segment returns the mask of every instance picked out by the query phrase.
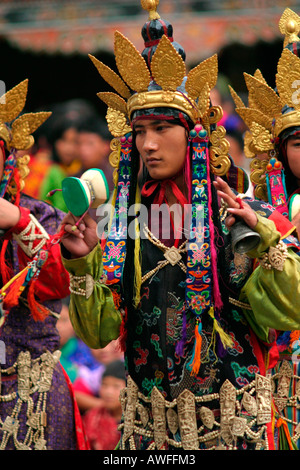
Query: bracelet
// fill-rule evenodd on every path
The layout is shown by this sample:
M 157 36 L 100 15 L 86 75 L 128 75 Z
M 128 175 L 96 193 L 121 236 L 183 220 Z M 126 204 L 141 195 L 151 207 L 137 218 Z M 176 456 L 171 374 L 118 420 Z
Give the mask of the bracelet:
M 84 296 L 87 300 L 92 295 L 95 284 L 105 284 L 106 278 L 105 274 L 101 277 L 99 281 L 95 281 L 91 275 L 87 273 L 88 274 L 86 274 L 82 276 L 69 275 L 70 277 L 70 282 L 69 287 L 70 293 L 81 296 Z M 85 288 L 81 285 L 85 283 Z
M 47 232 L 43 227 L 33 215 L 29 213 L 29 221 L 24 229 L 19 233 L 13 233 L 13 238 L 28 257 L 31 258 L 41 249 L 50 238 Z
M 284 264 L 286 259 L 288 255 L 288 252 L 286 244 L 282 241 L 281 241 L 274 247 L 270 247 L 268 253 L 265 253 L 263 257 L 260 260 L 260 265 L 264 268 L 270 270 L 273 268 L 279 271 L 283 271 Z

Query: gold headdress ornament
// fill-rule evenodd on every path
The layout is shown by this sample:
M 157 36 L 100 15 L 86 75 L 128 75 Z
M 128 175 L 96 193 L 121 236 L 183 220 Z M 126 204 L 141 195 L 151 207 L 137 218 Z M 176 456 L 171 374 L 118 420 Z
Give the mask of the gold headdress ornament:
M 0 98 L 0 136 L 5 142 L 8 150 L 14 149 L 19 150 L 27 150 L 33 145 L 34 141 L 32 134 L 51 114 L 51 112 L 43 112 L 23 114 L 19 117 L 25 105 L 28 87 L 28 80 L 26 79 L 6 93 Z
M 276 155 L 276 144 L 281 133 L 288 128 L 294 126 L 300 126 L 300 102 L 298 89 L 300 84 L 300 58 L 285 47 L 292 43 L 300 41 L 297 35 L 300 30 L 300 17 L 287 7 L 281 17 L 279 24 L 280 32 L 285 35 L 284 48 L 277 65 L 276 84 L 277 93 L 266 82 L 260 70 L 256 70 L 253 76 L 244 72 L 244 76 L 248 92 L 248 108 L 233 89 L 229 86 L 231 94 L 236 106 L 236 111 L 241 117 L 249 129 L 245 136 L 244 152 L 247 158 L 252 158 L 250 179 L 255 184 L 255 196 L 264 200 L 268 200 L 265 179 L 266 166 L 271 158 Z M 266 159 L 256 158 L 258 154 Z
M 218 106 L 210 106 L 210 91 L 216 85 L 218 73 L 217 54 L 205 60 L 186 74 L 185 62 L 168 37 L 164 35 L 157 41 L 156 48 L 148 67 L 145 59 L 130 41 L 117 30 L 115 34 L 114 47 L 116 63 L 120 76 L 93 56 L 88 55 L 102 77 L 118 94 L 110 92 L 101 92 L 96 95 L 108 106 L 106 117 L 109 129 L 113 136 L 118 138 L 131 131 L 130 121 L 133 113 L 138 110 L 150 108 L 164 107 L 173 108 L 183 112 L 195 123 L 200 122 L 209 134 L 212 145 L 211 150 L 211 164 L 214 172 L 221 175 L 226 173 L 231 165 L 228 156 L 229 143 L 225 140 L 225 129 L 221 126 L 211 131 L 211 125 L 215 125 L 222 118 L 222 109 Z M 149 11 L 149 21 L 160 18 L 156 10 L 160 0 L 141 0 L 141 4 L 144 9 Z
M 20 116 L 25 106 L 28 88 L 28 80 L 26 79 L 0 97 L 0 137 L 4 142 L 7 149 L 10 153 L 14 150 L 28 150 L 34 143 L 34 139 L 31 134 L 51 115 L 51 112 L 41 112 L 24 114 Z M 21 189 L 23 188 L 24 184 L 23 180 L 27 175 L 29 171 L 27 167 L 29 160 L 28 156 L 17 157 L 17 167 L 19 170 Z M 8 189 L 11 193 L 15 192 L 13 181 Z

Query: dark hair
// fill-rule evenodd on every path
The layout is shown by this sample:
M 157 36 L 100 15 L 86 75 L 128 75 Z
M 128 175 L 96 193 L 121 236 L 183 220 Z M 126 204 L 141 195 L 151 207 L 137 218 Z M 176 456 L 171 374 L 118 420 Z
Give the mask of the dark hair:
M 128 232 L 127 235 L 127 240 L 126 257 L 125 261 L 124 270 L 126 272 L 126 276 L 123 277 L 123 288 L 125 300 L 126 305 L 130 308 L 133 304 L 134 292 L 134 283 L 135 269 L 132 268 L 134 257 L 135 240 L 130 237 Z M 139 154 L 135 145 L 135 133 L 133 130 L 133 140 L 131 156 L 131 173 L 128 202 L 128 208 L 135 204 L 137 186 L 138 184 L 138 175 L 140 167 L 140 158 Z M 135 219 L 135 215 L 128 215 L 127 226 Z
M 71 100 L 66 102 L 53 105 L 52 108 L 52 114 L 43 126 L 42 132 L 46 135 L 47 140 L 52 148 L 52 158 L 54 162 L 61 162 L 55 148 L 55 142 L 61 138 L 67 130 L 73 128 L 78 130 L 79 126 L 95 112 L 91 105 L 83 100 Z
M 115 360 L 108 364 L 105 369 L 102 375 L 102 379 L 109 376 L 117 378 L 125 381 L 126 378 L 125 373 L 125 369 L 124 362 L 121 360 Z
M 87 119 L 86 119 L 81 122 L 80 123 L 78 127 L 78 132 L 84 132 L 96 134 L 106 140 L 111 140 L 112 136 L 109 131 L 107 125 L 106 121 L 101 117 L 99 115 L 95 114 L 96 115 L 91 116 Z

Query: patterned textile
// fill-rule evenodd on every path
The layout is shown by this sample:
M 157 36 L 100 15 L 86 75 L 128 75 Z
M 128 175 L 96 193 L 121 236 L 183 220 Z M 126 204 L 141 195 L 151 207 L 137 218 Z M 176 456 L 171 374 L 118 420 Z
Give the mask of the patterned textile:
M 286 329 L 292 322 L 299 325 L 299 313 L 295 318 L 293 306 L 290 300 L 297 290 L 300 270 L 292 270 L 293 263 L 300 263 L 294 250 L 297 245 L 284 218 L 266 203 L 246 199 L 259 216 L 257 231 L 261 236 L 261 243 L 249 256 L 232 253 L 231 235 L 223 224 L 221 236 L 215 245 L 225 244 L 219 280 L 227 290 L 230 299 L 223 296 L 224 307 L 219 318 L 221 329 L 232 339 L 232 345 L 225 351 L 215 330 L 215 319 L 208 315 L 202 317 L 201 366 L 198 374 L 192 375 L 186 366 L 192 357 L 194 345 L 195 315 L 183 315 L 187 272 L 183 270 L 187 255 L 182 251 L 180 260 L 173 265 L 165 260 L 165 246 L 174 247 L 174 239 L 160 236 L 157 242 L 153 237 L 141 239 L 141 302 L 135 309 L 128 295 L 125 311 L 114 309 L 114 297 L 102 276 L 102 253 L 99 245 L 83 259 L 64 259 L 64 263 L 70 274 L 73 291 L 71 295 L 70 314 L 75 331 L 91 348 L 104 347 L 108 341 L 117 337 L 122 316 L 125 321 L 121 331 L 126 339 L 125 362 L 128 373 L 127 386 L 121 397 L 123 417 L 120 429 L 122 433 L 119 449 L 186 449 L 276 449 L 276 430 L 286 431 L 285 422 L 275 416 L 272 397 L 272 381 L 267 371 L 278 361 L 275 329 Z M 291 249 L 283 271 L 263 269 L 260 265 L 253 272 L 253 260 L 261 257 L 270 248 L 277 244 L 281 235 Z M 180 356 L 176 348 L 184 330 L 186 333 L 183 352 Z M 287 287 L 293 280 L 297 285 L 286 293 Z M 127 257 L 127 270 L 132 267 L 132 259 Z
M 222 327 L 233 340 L 233 345 L 225 352 L 220 342 L 212 346 L 213 338 L 213 326 L 212 319 L 208 314 L 202 317 L 202 333 L 201 366 L 198 375 L 193 377 L 187 367 L 192 355 L 194 341 L 195 315 L 189 315 L 184 320 L 183 313 L 183 305 L 186 277 L 179 265 L 171 266 L 170 264 L 157 272 L 143 284 L 141 294 L 141 304 L 137 311 L 128 305 L 127 322 L 127 346 L 126 350 L 128 373 L 138 388 L 139 392 L 150 399 L 153 407 L 152 396 L 154 387 L 162 394 L 161 398 L 169 402 L 176 401 L 181 393 L 188 389 L 197 398 L 202 397 L 205 402 L 207 396 L 220 393 L 220 385 L 228 381 L 237 389 L 250 388 L 258 373 L 264 375 L 266 371 L 263 356 L 265 348 L 257 339 L 246 322 L 240 307 L 229 304 L 222 311 Z M 245 255 L 233 254 L 231 247 L 231 235 L 223 225 L 227 272 L 230 282 L 227 288 L 233 298 L 238 299 L 239 292 L 253 270 L 253 261 Z M 156 247 L 148 240 L 141 240 L 142 256 L 142 276 L 164 259 L 162 251 Z M 147 431 L 135 436 L 135 443 L 128 441 L 124 443 L 125 448 L 148 448 L 152 441 L 147 435 Z M 268 217 L 273 213 L 273 208 L 267 204 L 252 200 L 247 200 L 254 210 L 258 211 L 260 215 Z M 176 346 L 181 336 L 183 320 L 187 325 L 187 334 L 183 357 L 176 355 Z M 259 440 L 236 437 L 235 448 L 244 449 L 253 449 Z M 207 406 L 213 410 L 216 422 L 220 417 L 220 404 L 212 399 Z M 204 438 L 201 448 L 212 447 L 217 444 L 217 440 Z M 165 444 L 165 449 L 177 448 L 179 444 Z M 162 240 L 165 245 L 172 246 L 175 240 Z M 197 413 L 198 429 L 201 429 L 201 421 Z M 240 416 L 247 416 L 247 411 L 243 410 Z M 261 434 L 261 444 L 264 449 L 263 439 Z M 261 432 L 257 426 L 257 433 Z

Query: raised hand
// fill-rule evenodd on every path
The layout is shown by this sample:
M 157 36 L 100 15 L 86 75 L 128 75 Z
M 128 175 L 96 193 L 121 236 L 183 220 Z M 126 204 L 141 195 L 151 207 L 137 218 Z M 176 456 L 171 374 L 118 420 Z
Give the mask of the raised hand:
M 231 215 L 227 217 L 226 222 L 227 227 L 230 228 L 236 221 L 236 217 L 243 219 L 246 224 L 252 229 L 254 229 L 258 221 L 255 211 L 244 201 L 241 201 L 235 193 L 231 189 L 227 183 L 221 178 L 217 177 L 213 183 L 217 191 L 219 197 L 222 198 L 227 205 L 228 206 L 227 211 Z
M 61 226 L 65 224 L 64 228 L 66 233 L 62 238 L 61 242 L 64 246 L 71 254 L 72 258 L 77 258 L 85 256 L 92 251 L 97 244 L 99 240 L 96 230 L 97 226 L 96 222 L 91 218 L 89 214 L 86 214 L 79 224 L 75 230 L 75 224 L 79 218 L 70 213 L 68 213 L 62 221 Z

